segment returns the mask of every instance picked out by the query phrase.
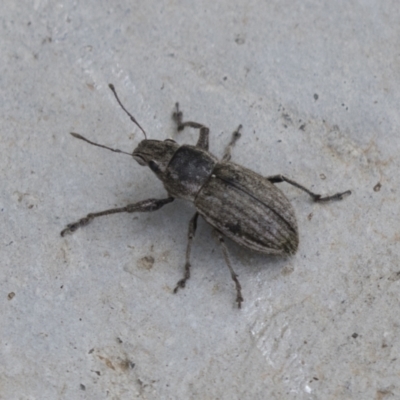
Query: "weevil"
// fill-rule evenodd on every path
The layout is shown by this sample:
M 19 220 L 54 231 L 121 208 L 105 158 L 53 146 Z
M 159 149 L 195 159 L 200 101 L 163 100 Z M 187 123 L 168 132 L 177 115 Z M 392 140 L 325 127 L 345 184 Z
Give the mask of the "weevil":
M 183 122 L 183 114 L 176 102 L 173 118 L 176 123 L 178 132 L 187 127 L 199 129 L 199 135 L 196 145 L 180 145 L 170 138 L 163 141 L 147 139 L 146 132 L 124 106 L 120 100 L 113 85 L 108 85 L 121 108 L 144 134 L 145 139 L 140 142 L 132 154 L 93 142 L 76 133 L 70 132 L 74 137 L 111 151 L 130 155 L 142 166 L 148 166 L 162 182 L 169 196 L 162 199 L 149 199 L 125 206 L 88 214 L 76 222 L 67 225 L 61 233 L 62 236 L 88 224 L 95 218 L 111 214 L 155 211 L 172 202 L 176 198 L 183 199 L 193 203 L 196 210 L 189 223 L 186 259 L 183 278 L 177 282 L 174 293 L 185 286 L 190 276 L 190 258 L 192 243 L 196 230 L 199 215 L 211 225 L 214 234 L 221 247 L 224 258 L 236 287 L 236 301 L 239 309 L 243 300 L 238 276 L 232 268 L 224 238 L 227 237 L 245 248 L 266 254 L 279 256 L 292 255 L 297 251 L 299 242 L 298 229 L 294 209 L 284 194 L 275 184 L 286 182 L 305 192 L 316 202 L 325 202 L 333 200 L 341 200 L 344 196 L 352 194 L 350 190 L 324 197 L 311 191 L 294 181 L 282 175 L 262 176 L 251 170 L 230 161 L 232 148 L 241 135 L 241 124 L 234 132 L 221 160 L 209 152 L 209 128 L 200 123 L 189 121 Z

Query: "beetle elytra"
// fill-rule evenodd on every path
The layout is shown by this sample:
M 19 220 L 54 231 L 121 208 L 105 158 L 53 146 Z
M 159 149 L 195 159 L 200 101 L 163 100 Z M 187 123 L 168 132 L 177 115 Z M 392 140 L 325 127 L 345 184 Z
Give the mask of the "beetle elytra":
M 243 299 L 238 277 L 232 267 L 224 240 L 225 236 L 242 246 L 261 253 L 276 255 L 292 255 L 297 251 L 299 241 L 297 224 L 293 207 L 281 190 L 277 188 L 276 183 L 286 182 L 306 192 L 316 202 L 340 200 L 346 195 L 352 194 L 349 190 L 329 196 L 323 197 L 312 192 L 303 186 L 282 175 L 264 177 L 248 169 L 230 161 L 232 148 L 240 136 L 241 125 L 234 133 L 220 161 L 209 152 L 209 128 L 202 124 L 190 121 L 183 122 L 183 115 L 177 102 L 173 116 L 179 132 L 186 127 L 199 129 L 199 137 L 196 145 L 180 145 L 173 140 L 167 139 L 163 141 L 147 139 L 146 133 L 136 120 L 123 106 L 113 85 L 109 86 L 122 109 L 144 134 L 145 139 L 140 142 L 132 154 L 95 143 L 76 133 L 71 133 L 74 137 L 109 150 L 130 155 L 142 166 L 148 166 L 162 182 L 168 194 L 164 199 L 149 199 L 122 207 L 89 214 L 76 222 L 70 224 L 61 232 L 62 236 L 88 224 L 96 217 L 123 212 L 146 212 L 155 211 L 177 198 L 188 200 L 194 204 L 196 211 L 189 224 L 184 276 L 176 285 L 174 293 L 183 288 L 190 276 L 190 253 L 199 215 L 212 226 L 213 232 L 221 247 L 223 255 L 236 287 L 236 301 L 240 309 Z

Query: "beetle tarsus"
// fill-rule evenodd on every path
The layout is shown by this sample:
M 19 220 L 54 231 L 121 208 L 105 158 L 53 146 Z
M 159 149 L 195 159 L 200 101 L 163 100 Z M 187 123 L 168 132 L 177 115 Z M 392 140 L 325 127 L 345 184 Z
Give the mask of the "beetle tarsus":
M 232 278 L 235 283 L 237 294 L 236 301 L 238 305 L 238 308 L 241 308 L 241 304 L 244 300 L 241 293 L 241 287 L 240 283 L 238 279 L 238 275 L 235 273 L 234 273 L 232 269 L 233 274 L 231 274 Z
M 244 300 L 242 296 L 241 297 L 241 293 L 240 292 L 237 296 L 236 302 L 238 303 L 238 308 L 241 308 L 241 304 Z
M 183 114 L 179 109 L 179 103 L 177 102 L 175 103 L 175 107 L 176 111 L 173 114 L 173 120 L 176 122 L 177 126 L 177 130 L 180 131 L 184 129 L 184 126 L 182 126 L 182 122 Z
M 87 225 L 95 218 L 90 214 L 89 213 L 86 217 L 82 218 L 78 221 L 73 223 L 68 224 L 66 228 L 65 229 L 61 231 L 60 235 L 63 237 L 67 234 L 71 234 L 77 230 L 79 228 Z
M 190 277 L 190 269 L 191 265 L 190 263 L 186 263 L 185 266 L 185 271 L 184 278 L 183 278 L 177 282 L 176 286 L 174 289 L 173 293 L 176 294 L 179 289 L 182 288 L 182 290 L 185 286 L 186 282 Z
M 329 196 L 321 197 L 321 195 L 315 195 L 315 199 L 313 196 L 313 200 L 316 202 L 323 202 L 335 200 L 341 200 L 345 197 L 351 194 L 351 192 L 352 191 L 348 190 L 347 191 L 339 193 Z

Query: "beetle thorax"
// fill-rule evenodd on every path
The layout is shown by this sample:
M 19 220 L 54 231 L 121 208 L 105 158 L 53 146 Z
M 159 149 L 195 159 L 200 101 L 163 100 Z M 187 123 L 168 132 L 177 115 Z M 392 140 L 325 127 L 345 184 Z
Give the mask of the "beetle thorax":
M 193 201 L 204 184 L 211 178 L 212 171 L 219 160 L 207 151 L 195 146 L 183 145 L 178 148 L 170 161 L 162 179 L 165 187 L 169 194 L 174 197 L 181 198 Z

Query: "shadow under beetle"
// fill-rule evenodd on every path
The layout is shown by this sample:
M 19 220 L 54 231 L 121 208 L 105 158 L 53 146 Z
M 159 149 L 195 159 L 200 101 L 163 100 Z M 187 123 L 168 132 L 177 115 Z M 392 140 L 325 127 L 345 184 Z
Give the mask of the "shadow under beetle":
M 232 148 L 240 136 L 241 124 L 234 133 L 220 161 L 209 152 L 209 129 L 202 124 L 190 121 L 182 122 L 183 115 L 177 102 L 173 118 L 176 122 L 178 132 L 187 127 L 199 129 L 200 134 L 196 145 L 179 145 L 173 140 L 148 140 L 145 131 L 131 114 L 125 109 L 116 92 L 114 87 L 111 83 L 109 86 L 120 106 L 143 133 L 145 137 L 131 154 L 92 142 L 77 133 L 70 134 L 89 143 L 112 151 L 131 155 L 141 166 L 148 166 L 163 183 L 168 195 L 165 199 L 149 199 L 122 207 L 89 214 L 76 222 L 70 224 L 61 232 L 62 236 L 88 224 L 96 217 L 123 212 L 146 212 L 155 211 L 177 198 L 188 200 L 195 205 L 196 211 L 189 224 L 184 276 L 176 285 L 174 293 L 183 288 L 190 276 L 190 256 L 192 243 L 196 230 L 198 216 L 201 215 L 213 228 L 213 232 L 220 245 L 226 262 L 236 287 L 236 301 L 240 309 L 243 299 L 239 280 L 231 265 L 224 240 L 224 236 L 247 248 L 261 253 L 273 255 L 292 255 L 297 251 L 299 241 L 297 224 L 295 214 L 291 204 L 282 192 L 273 184 L 282 182 L 286 182 L 308 193 L 315 202 L 338 200 L 352 193 L 348 191 L 324 197 L 311 191 L 299 184 L 282 175 L 264 177 L 244 167 L 230 162 Z

